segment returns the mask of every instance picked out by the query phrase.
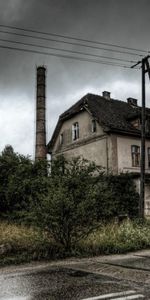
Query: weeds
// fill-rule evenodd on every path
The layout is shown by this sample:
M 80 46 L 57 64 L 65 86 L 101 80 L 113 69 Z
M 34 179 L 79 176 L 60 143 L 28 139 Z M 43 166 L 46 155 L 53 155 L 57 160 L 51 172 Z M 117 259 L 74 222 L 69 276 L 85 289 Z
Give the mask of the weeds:
M 9 224 L 3 221 L 0 225 L 0 265 L 15 263 L 13 264 L 24 262 L 28 262 L 32 260 L 37 260 L 53 258 L 62 257 L 61 251 L 62 252 L 61 246 L 56 243 L 46 232 L 42 231 L 37 228 L 29 227 L 21 225 Z
M 150 223 L 146 222 L 142 224 L 136 221 L 125 221 L 120 224 L 112 223 L 105 225 L 101 225 L 100 228 L 95 231 L 87 237 L 87 239 L 81 241 L 79 245 L 81 253 L 86 253 L 89 255 L 109 254 L 116 253 L 124 253 L 128 251 L 132 251 L 137 250 L 148 248 L 150 247 Z
M 71 253 L 66 254 L 64 248 L 60 245 L 51 237 L 47 233 L 36 228 L 12 224 L 9 224 L 5 222 L 0 223 L 0 265 L 13 264 L 32 261 L 33 260 L 51 259 L 60 258 L 72 255 L 85 256 L 91 256 L 103 254 L 124 253 L 130 251 L 138 250 L 148 248 L 150 248 L 150 222 L 141 223 L 137 221 L 125 221 L 120 224 L 114 222 L 107 224 L 101 224 L 99 229 L 95 230 L 84 239 L 77 243 L 75 249 L 73 249 Z

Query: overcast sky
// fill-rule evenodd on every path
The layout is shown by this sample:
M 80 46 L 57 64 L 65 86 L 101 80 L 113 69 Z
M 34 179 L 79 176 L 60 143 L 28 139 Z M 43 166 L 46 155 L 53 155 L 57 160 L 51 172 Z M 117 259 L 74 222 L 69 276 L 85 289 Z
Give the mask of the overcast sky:
M 4 49 L 0 48 L 0 131 L 1 135 L 0 144 L 0 150 L 1 152 L 6 144 L 11 144 L 15 151 L 25 155 L 29 154 L 33 157 L 34 153 L 35 133 L 35 124 L 36 66 L 44 64 L 47 68 L 47 142 L 49 141 L 57 121 L 58 117 L 62 112 L 87 93 L 101 94 L 105 90 L 110 91 L 113 98 L 119 99 L 125 101 L 129 97 L 137 98 L 141 103 L 141 71 L 99 64 L 78 61 L 69 59 Z M 150 37 L 149 33 L 150 25 L 150 0 L 144 0 L 41 0 L 0 0 L 0 24 L 8 25 L 63 35 L 68 35 L 74 37 L 107 43 L 111 43 L 137 49 L 150 50 Z M 127 59 L 139 61 L 139 57 L 113 53 L 100 50 L 85 49 L 85 48 L 57 43 L 35 40 L 28 38 L 19 37 L 0 32 L 0 39 L 9 39 L 23 42 L 27 42 L 79 51 L 89 52 L 95 54 Z M 150 106 L 150 86 L 147 80 L 147 106 Z M 12 46 L 12 44 L 0 41 L 0 45 Z M 5 29 L 0 26 L 0 31 Z

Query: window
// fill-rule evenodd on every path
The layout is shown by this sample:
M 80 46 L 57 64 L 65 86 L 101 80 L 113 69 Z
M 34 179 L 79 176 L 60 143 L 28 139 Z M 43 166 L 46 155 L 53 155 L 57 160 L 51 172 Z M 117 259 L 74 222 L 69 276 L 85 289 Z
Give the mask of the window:
M 72 140 L 75 140 L 79 138 L 79 123 L 77 122 L 73 124 L 72 127 Z
M 132 167 L 139 167 L 140 165 L 140 147 L 136 145 L 132 145 L 131 147 L 132 161 Z
M 149 116 L 145 122 L 145 129 L 147 134 L 150 134 L 150 119 Z
M 147 148 L 148 156 L 148 168 L 150 168 L 150 147 Z
M 64 140 L 63 133 L 61 133 L 60 136 L 60 145 L 62 145 Z
M 140 119 L 139 118 L 137 119 L 133 119 L 135 120 L 131 121 L 132 126 L 136 129 L 140 129 L 141 124 L 140 123 Z
M 96 120 L 94 118 L 92 121 L 92 133 L 96 132 Z

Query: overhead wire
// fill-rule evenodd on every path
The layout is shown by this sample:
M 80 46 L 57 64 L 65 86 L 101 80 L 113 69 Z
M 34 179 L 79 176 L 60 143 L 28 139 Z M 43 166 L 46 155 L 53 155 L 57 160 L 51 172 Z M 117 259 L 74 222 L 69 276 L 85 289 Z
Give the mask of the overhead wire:
M 0 45 L 0 48 L 4 49 L 20 51 L 31 53 L 40 54 L 49 56 L 58 57 L 64 58 L 77 60 L 82 61 L 94 63 L 108 65 L 119 67 L 130 69 L 131 69 L 130 66 L 123 65 L 116 63 L 112 63 L 112 62 L 96 60 L 97 59 L 84 58 L 73 56 L 66 55 L 55 53 L 46 52 L 35 50 L 27 49 L 23 49 L 21 48 L 8 46 L 4 45 Z
M 0 41 L 5 42 L 19 44 L 25 46 L 29 46 L 36 47 L 44 49 L 48 49 L 58 51 L 76 54 L 87 56 L 95 57 L 98 58 L 102 58 L 106 59 L 119 61 L 130 63 L 136 63 L 136 61 L 123 59 L 115 57 L 111 57 L 100 55 L 95 54 L 87 53 L 80 51 L 71 50 L 67 49 L 57 48 L 55 47 L 45 46 L 37 44 L 29 43 L 24 42 L 5 39 L 0 38 Z
M 61 38 L 69 39 L 83 42 L 95 44 L 104 45 L 106 46 L 120 48 L 128 50 L 136 51 L 137 52 L 148 53 L 150 52 L 142 49 L 139 49 L 125 46 L 123 46 L 115 44 L 103 42 L 91 40 L 75 37 L 53 33 L 41 31 L 30 29 L 24 28 L 13 26 L 8 25 L 0 24 L 0 27 L 12 29 L 18 30 L 26 32 L 30 32 L 38 34 L 42 34 L 49 36 L 53 36 Z
M 141 54 L 131 52 L 127 51 L 124 51 L 112 49 L 96 46 L 91 45 L 87 45 L 80 43 L 70 42 L 62 40 L 53 39 L 51 38 L 41 37 L 33 35 L 19 33 L 7 31 L 5 30 L 0 30 L 0 33 L 4 33 L 8 34 L 22 37 L 26 37 L 36 39 L 47 41 L 61 43 L 74 46 L 79 46 L 83 47 L 88 48 L 99 50 L 108 51 L 108 52 L 124 54 L 129 55 L 141 57 L 143 57 L 143 55 Z

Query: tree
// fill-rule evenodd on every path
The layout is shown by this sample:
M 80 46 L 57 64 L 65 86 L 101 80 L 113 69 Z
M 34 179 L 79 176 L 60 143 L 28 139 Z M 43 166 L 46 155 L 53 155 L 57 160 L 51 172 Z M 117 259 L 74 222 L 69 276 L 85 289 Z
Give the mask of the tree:
M 37 199 L 39 194 L 43 194 L 46 193 L 47 187 L 47 175 L 45 171 L 47 166 L 47 162 L 39 161 L 34 163 L 28 156 L 26 157 L 14 152 L 14 151 L 11 145 L 5 147 L 0 156 L 0 210 L 1 214 L 7 213 L 10 217 L 10 211 L 11 213 L 11 218 L 15 212 L 21 212 L 30 210 L 30 204 Z
M 36 214 L 38 218 L 39 225 L 47 229 L 52 234 L 56 241 L 60 242 L 64 246 L 66 250 L 70 250 L 74 246 L 77 241 L 83 237 L 92 229 L 97 225 L 96 199 L 95 194 L 98 177 L 92 175 L 99 170 L 97 168 L 94 164 L 78 158 L 67 162 L 61 157 L 54 161 L 52 167 L 52 173 L 49 179 L 49 184 L 48 195 L 43 197 L 36 208 Z M 102 176 L 102 174 L 98 176 Z

